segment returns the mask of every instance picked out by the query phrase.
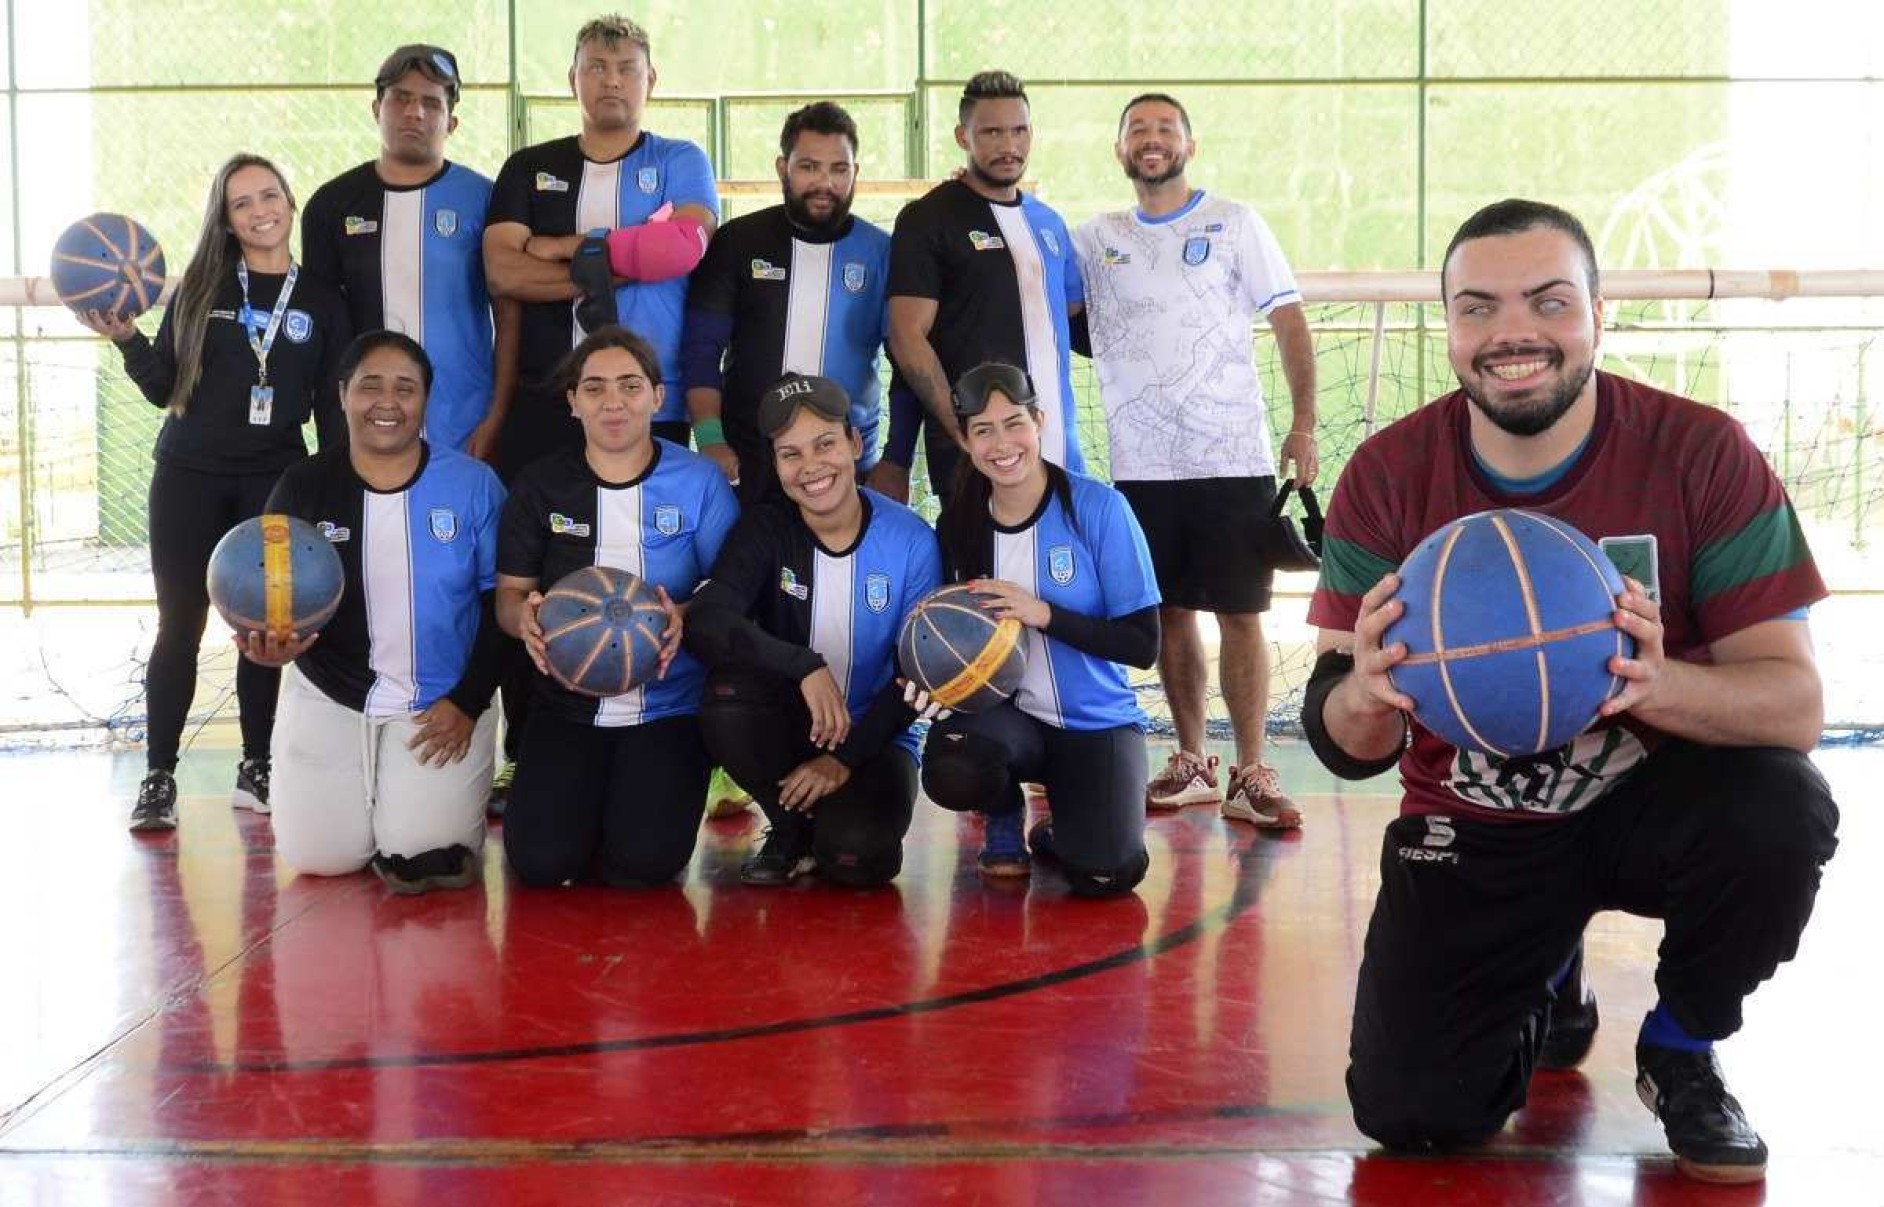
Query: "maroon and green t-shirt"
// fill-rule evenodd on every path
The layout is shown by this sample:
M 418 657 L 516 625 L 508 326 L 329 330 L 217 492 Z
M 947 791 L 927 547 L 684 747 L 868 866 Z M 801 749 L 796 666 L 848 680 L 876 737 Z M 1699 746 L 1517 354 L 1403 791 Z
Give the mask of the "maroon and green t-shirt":
M 1710 644 L 1752 625 L 1785 616 L 1827 595 L 1785 490 L 1738 421 L 1719 410 L 1599 371 L 1595 427 L 1573 465 L 1541 493 L 1505 495 L 1479 467 L 1469 446 L 1469 401 L 1460 390 L 1442 397 L 1364 441 L 1343 472 L 1328 507 L 1321 576 L 1309 610 L 1310 623 L 1327 630 L 1353 631 L 1363 594 L 1404 560 L 1423 538 L 1460 515 L 1516 506 L 1562 519 L 1592 538 L 1652 534 L 1657 538 L 1664 644 L 1668 657 L 1706 663 Z M 1657 731 L 1626 715 L 1621 724 L 1604 723 L 1561 749 L 1526 758 L 1504 759 L 1458 750 L 1416 723 L 1400 768 L 1406 792 L 1402 811 L 1532 819 L 1566 815 L 1588 805 L 1663 738 Z

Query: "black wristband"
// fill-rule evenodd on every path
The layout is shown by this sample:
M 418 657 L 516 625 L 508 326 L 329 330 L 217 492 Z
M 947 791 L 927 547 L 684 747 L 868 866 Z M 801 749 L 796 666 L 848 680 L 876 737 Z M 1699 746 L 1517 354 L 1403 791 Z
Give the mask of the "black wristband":
M 1355 663 L 1351 654 L 1330 650 L 1319 655 L 1305 692 L 1302 714 L 1303 729 L 1312 749 L 1327 770 L 1341 779 L 1364 780 L 1388 771 L 1398 763 L 1410 735 L 1402 717 L 1403 732 L 1400 747 L 1388 755 L 1372 760 L 1357 759 L 1340 746 L 1327 731 L 1323 719 L 1328 695 L 1353 670 Z

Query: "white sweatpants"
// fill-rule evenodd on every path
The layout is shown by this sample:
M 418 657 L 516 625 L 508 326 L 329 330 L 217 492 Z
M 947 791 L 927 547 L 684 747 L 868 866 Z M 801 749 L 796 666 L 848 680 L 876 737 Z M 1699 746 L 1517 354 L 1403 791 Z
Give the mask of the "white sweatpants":
M 365 868 L 375 853 L 406 856 L 457 845 L 481 852 L 485 829 L 485 810 L 493 774 L 498 708 L 487 708 L 477 722 L 468 753 L 460 760 L 442 767 L 422 765 L 407 744 L 420 728 L 410 716 L 372 718 L 332 701 L 291 666 L 284 672 L 271 749 L 271 802 L 276 851 L 296 871 L 320 875 L 343 875 Z

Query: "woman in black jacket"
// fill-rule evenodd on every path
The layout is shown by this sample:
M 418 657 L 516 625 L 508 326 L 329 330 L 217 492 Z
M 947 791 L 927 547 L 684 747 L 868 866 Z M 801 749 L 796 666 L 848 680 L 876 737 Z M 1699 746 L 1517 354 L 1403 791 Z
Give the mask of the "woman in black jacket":
M 118 345 L 128 374 L 150 402 L 169 411 L 156 441 L 149 497 L 149 542 L 159 624 L 146 674 L 147 771 L 131 816 L 132 830 L 165 830 L 176 826 L 176 769 L 181 735 L 195 691 L 197 658 L 209 605 L 205 577 L 210 552 L 230 527 L 259 513 L 282 469 L 307 455 L 301 428 L 312 416 L 322 447 L 345 442 L 345 427 L 338 405 L 338 362 L 351 337 L 344 303 L 331 289 L 301 277 L 289 251 L 296 206 L 287 182 L 273 164 L 259 156 L 238 153 L 221 167 L 211 188 L 198 244 L 152 342 L 129 321 L 92 311 L 80 320 Z M 269 745 L 280 672 L 243 659 L 237 662 L 236 681 L 243 745 L 234 799 L 237 806 L 268 812 Z

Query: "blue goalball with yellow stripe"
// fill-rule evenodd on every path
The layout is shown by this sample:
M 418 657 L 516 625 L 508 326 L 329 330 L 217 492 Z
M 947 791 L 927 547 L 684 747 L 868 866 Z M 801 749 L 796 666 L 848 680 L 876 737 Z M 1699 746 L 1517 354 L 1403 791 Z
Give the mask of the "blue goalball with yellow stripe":
M 1622 578 L 1594 541 L 1563 521 L 1523 510 L 1494 510 L 1459 518 L 1423 540 L 1399 569 L 1404 614 L 1385 632 L 1383 643 L 1405 642 L 1410 655 L 1389 672 L 1396 688 L 1413 699 L 1418 722 L 1456 747 L 1498 757 L 1523 757 L 1565 745 L 1591 725 L 1603 703 L 1622 689 L 1622 681 L 1607 669 L 1610 657 L 1634 655 L 1634 642 L 1612 623 Z
M 54 246 L 49 275 L 60 301 L 75 311 L 97 310 L 117 319 L 129 320 L 149 309 L 159 299 L 165 282 L 166 264 L 160 245 L 146 228 L 122 214 L 96 213 L 74 223 L 61 234 Z
M 1020 621 L 1011 618 L 998 619 L 981 606 L 980 598 L 963 584 L 943 587 L 922 599 L 903 623 L 897 647 L 899 665 L 904 677 L 929 694 L 934 702 L 963 713 L 987 710 L 1014 695 L 1025 672 L 1026 653 Z
M 301 518 L 278 514 L 265 514 L 239 523 L 218 542 L 210 557 L 206 579 L 210 601 L 227 624 L 240 635 L 252 632 L 271 633 L 284 640 L 290 633 L 305 637 L 320 630 L 338 609 L 344 588 L 344 572 L 340 557 L 320 530 Z

